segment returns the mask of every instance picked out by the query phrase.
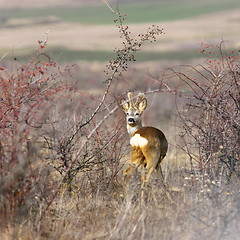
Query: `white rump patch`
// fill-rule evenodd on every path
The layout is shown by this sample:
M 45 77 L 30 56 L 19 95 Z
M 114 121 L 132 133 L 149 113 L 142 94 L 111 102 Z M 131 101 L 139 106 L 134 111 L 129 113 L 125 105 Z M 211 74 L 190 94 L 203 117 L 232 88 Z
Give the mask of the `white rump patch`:
M 147 145 L 148 144 L 148 140 L 145 138 L 140 136 L 140 134 L 136 134 L 130 139 L 130 143 L 132 147 L 143 147 Z

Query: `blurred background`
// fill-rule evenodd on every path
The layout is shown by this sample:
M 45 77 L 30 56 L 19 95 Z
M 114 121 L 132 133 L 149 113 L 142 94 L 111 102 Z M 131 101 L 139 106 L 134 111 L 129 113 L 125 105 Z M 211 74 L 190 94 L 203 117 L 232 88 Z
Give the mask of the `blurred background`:
M 44 0 L 40 1 L 24 0 L 0 0 L 0 57 L 15 55 L 20 59 L 29 58 L 32 51 L 37 47 L 39 39 L 44 41 L 48 32 L 48 46 L 47 50 L 56 61 L 64 63 L 85 63 L 97 70 L 103 66 L 113 55 L 113 49 L 120 46 L 121 42 L 118 31 L 114 23 L 115 15 L 109 10 L 104 2 L 100 0 Z M 240 23 L 240 0 L 148 0 L 107 0 L 108 4 L 114 9 L 118 8 L 121 13 L 126 15 L 125 24 L 131 26 L 130 30 L 137 34 L 145 32 L 151 24 L 156 24 L 164 29 L 165 34 L 160 36 L 157 42 L 144 46 L 143 51 L 137 55 L 137 62 L 135 66 L 143 66 L 148 71 L 154 71 L 159 68 L 184 63 L 192 63 L 202 56 L 199 52 L 201 42 L 207 43 L 218 44 L 223 40 L 228 41 L 228 48 L 238 49 L 240 45 L 240 37 L 239 33 Z

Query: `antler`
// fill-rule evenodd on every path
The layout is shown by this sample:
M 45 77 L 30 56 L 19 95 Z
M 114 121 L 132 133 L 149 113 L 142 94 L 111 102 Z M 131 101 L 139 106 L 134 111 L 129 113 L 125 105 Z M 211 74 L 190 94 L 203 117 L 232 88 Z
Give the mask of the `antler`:
M 132 92 L 128 92 L 127 97 L 128 95 L 129 103 L 129 108 L 133 108 L 134 104 L 132 98 L 133 100 L 133 96 Z
M 121 102 L 122 108 L 123 108 L 125 112 L 130 109 L 134 109 L 132 108 L 139 109 L 141 111 L 143 111 L 146 107 L 146 98 L 145 98 L 143 93 L 139 93 L 137 99 L 135 103 L 134 103 L 133 99 L 133 95 L 132 92 L 128 92 L 127 97 L 128 95 L 128 100 L 126 100 L 123 98 L 122 97 Z
M 136 101 L 135 106 L 138 106 L 140 103 L 144 98 L 144 94 L 143 93 L 139 93 Z

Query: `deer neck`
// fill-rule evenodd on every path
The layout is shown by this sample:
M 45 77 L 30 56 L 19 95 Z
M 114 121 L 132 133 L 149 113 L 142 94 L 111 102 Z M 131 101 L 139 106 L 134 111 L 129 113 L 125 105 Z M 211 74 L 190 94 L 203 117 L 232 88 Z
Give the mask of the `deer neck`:
M 130 126 L 128 123 L 127 128 L 127 130 L 131 138 L 135 133 L 136 131 L 142 127 L 142 124 L 141 123 L 135 126 Z

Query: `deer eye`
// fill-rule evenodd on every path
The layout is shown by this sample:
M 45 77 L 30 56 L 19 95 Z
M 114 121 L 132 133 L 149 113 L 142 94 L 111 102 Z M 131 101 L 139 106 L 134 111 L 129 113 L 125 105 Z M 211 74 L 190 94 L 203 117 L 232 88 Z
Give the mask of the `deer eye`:
M 139 113 L 135 113 L 136 116 L 139 116 Z
M 128 116 L 131 114 L 127 113 L 127 117 Z

